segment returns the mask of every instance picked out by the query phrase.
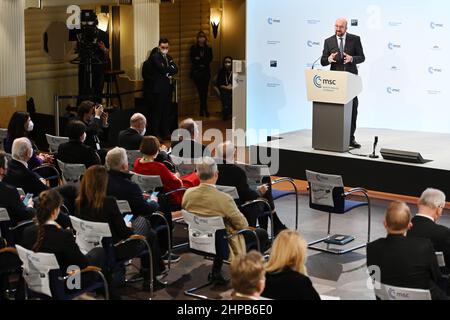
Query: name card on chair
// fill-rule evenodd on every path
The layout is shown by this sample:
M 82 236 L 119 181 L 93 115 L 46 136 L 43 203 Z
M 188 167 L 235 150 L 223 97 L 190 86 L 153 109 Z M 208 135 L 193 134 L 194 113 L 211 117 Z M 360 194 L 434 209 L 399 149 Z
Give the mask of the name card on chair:
M 112 236 L 108 223 L 104 223 L 92 222 L 79 219 L 73 216 L 70 216 L 71 222 L 73 227 L 76 232 L 76 242 L 80 248 L 81 251 L 85 254 L 93 249 L 98 247 L 102 245 L 102 239 Z
M 182 214 L 185 222 L 189 225 L 189 238 L 190 248 L 199 251 L 204 252 L 215 255 L 216 253 L 216 231 L 226 229 L 222 217 L 204 217 L 182 210 Z
M 10 221 L 10 218 L 8 212 L 5 208 L 0 208 L 0 222 L 3 222 Z
M 155 189 L 163 186 L 160 176 L 147 176 L 138 174 L 134 174 L 131 178 L 132 181 L 137 184 L 141 188 L 142 192 L 145 192 L 154 191 Z
M 331 175 L 327 175 L 314 172 L 310 171 L 306 171 L 307 180 L 310 185 L 311 201 L 313 204 L 334 207 L 333 192 L 334 187 L 343 187 L 343 181 L 341 176 Z
M 16 245 L 19 257 L 23 264 L 23 275 L 29 289 L 35 292 L 43 294 L 52 298 L 52 294 L 50 288 L 49 271 L 60 269 L 59 265 L 54 254 L 42 253 L 36 253 L 26 249 L 18 245 Z

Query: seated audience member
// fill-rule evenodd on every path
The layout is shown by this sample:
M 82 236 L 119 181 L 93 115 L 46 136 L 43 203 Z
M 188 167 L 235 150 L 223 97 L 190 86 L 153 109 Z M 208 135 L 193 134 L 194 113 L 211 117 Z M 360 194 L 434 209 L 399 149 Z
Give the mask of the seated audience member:
M 85 101 L 80 104 L 78 111 L 78 120 L 82 121 L 87 127 L 86 132 L 86 138 L 84 143 L 88 146 L 99 152 L 103 152 L 101 149 L 107 141 L 108 137 L 109 126 L 108 121 L 108 113 L 104 112 L 103 106 L 97 105 L 93 102 L 89 101 Z
M 149 199 L 145 200 L 142 192 L 139 186 L 131 180 L 132 174 L 129 173 L 128 168 L 128 161 L 125 149 L 121 148 L 114 148 L 107 153 L 106 160 L 106 165 L 109 170 L 108 175 L 109 177 L 108 182 L 107 195 L 112 196 L 119 200 L 126 200 L 129 204 L 133 214 L 135 217 L 142 216 L 148 218 L 156 211 L 159 209 L 158 203 Z M 161 246 L 161 252 L 165 252 L 168 250 L 167 245 L 167 230 L 162 230 L 158 235 L 159 243 Z M 172 223 L 171 210 L 166 210 L 164 214 L 171 229 Z M 172 254 L 171 258 L 171 262 L 176 262 L 180 260 L 179 256 Z M 164 262 L 168 260 L 168 252 L 163 257 Z
M 55 220 L 57 220 L 63 200 L 59 193 L 54 190 L 48 190 L 43 192 L 39 196 L 39 204 L 37 209 L 36 224 L 26 228 L 24 232 L 24 247 L 35 252 L 50 253 L 54 254 L 57 260 L 63 274 L 68 271 L 68 267 L 75 266 L 82 270 L 90 265 L 103 268 L 104 264 L 104 252 L 102 248 L 96 248 L 92 250 L 86 255 L 81 252 L 71 231 L 62 229 Z M 82 278 L 82 287 L 83 285 L 83 276 Z
M 42 178 L 28 168 L 28 162 L 33 152 L 30 141 L 26 138 L 19 138 L 14 141 L 12 149 L 12 159 L 8 164 L 8 169 L 4 178 L 3 177 L 3 182 L 17 188 L 22 188 L 26 194 L 32 194 L 35 198 L 42 192 L 50 189 L 45 183 Z M 73 212 L 75 199 L 77 195 L 77 188 L 73 185 L 68 184 L 63 186 L 52 188 L 59 192 L 64 198 L 64 203 L 71 212 Z M 62 221 L 58 221 L 66 228 L 68 221 Z
M 8 169 L 7 166 L 8 166 L 4 152 L 0 150 L 0 207 L 7 209 L 9 215 L 12 223 L 14 225 L 23 221 L 30 220 L 35 216 L 34 204 L 32 198 L 29 199 L 28 203 L 24 204 L 16 188 L 7 184 L 2 181 Z
M 180 177 L 179 173 L 172 173 L 164 164 L 155 161 L 160 149 L 160 145 L 159 141 L 156 137 L 150 136 L 148 137 L 144 137 L 142 141 L 140 150 L 143 155 L 143 158 L 138 158 L 134 164 L 133 171 L 138 174 L 150 176 L 160 176 L 163 186 L 164 192 L 167 193 L 184 187 L 187 188 L 200 185 L 197 175 L 194 173 L 184 177 Z M 183 192 L 177 192 L 172 194 L 171 199 L 174 206 L 180 206 L 183 195 Z
M 135 113 L 130 120 L 130 128 L 124 130 L 119 133 L 118 146 L 123 148 L 127 150 L 139 150 L 143 137 L 145 136 L 147 123 L 146 117 L 140 113 Z
M 436 252 L 443 252 L 446 265 L 445 273 L 450 273 L 450 228 L 437 224 L 442 215 L 446 203 L 446 199 L 445 195 L 442 191 L 434 189 L 427 189 L 422 195 L 418 203 L 418 212 L 412 220 L 412 227 L 408 232 L 407 237 L 417 237 L 429 239 L 432 243 Z
M 8 126 L 8 130 L 7 135 L 4 142 L 4 148 L 7 153 L 12 153 L 12 146 L 15 139 L 22 138 L 24 137 L 29 139 L 29 134 L 34 130 L 34 124 L 28 112 L 15 112 L 11 118 Z M 53 163 L 53 156 L 45 153 L 39 153 L 36 145 L 30 140 L 33 150 L 33 154 L 27 162 L 30 169 L 33 169 L 38 167 L 45 163 Z
M 261 300 L 261 293 L 263 292 L 265 285 L 265 278 L 264 259 L 260 252 L 253 251 L 252 252 L 242 255 L 237 256 L 231 263 L 230 267 L 231 279 L 231 283 L 234 290 L 232 296 L 232 300 Z
M 96 151 L 91 147 L 83 143 L 86 139 L 86 126 L 83 122 L 79 121 L 73 121 L 68 124 L 67 129 L 68 136 L 70 140 L 66 143 L 61 144 L 58 149 L 58 153 L 57 158 L 61 161 L 65 163 L 72 164 L 84 164 L 88 168 L 93 165 L 100 164 L 100 158 Z
M 165 286 L 165 284 L 157 280 L 156 276 L 163 272 L 165 268 L 161 256 L 157 237 L 154 231 L 150 227 L 147 220 L 141 216 L 136 218 L 131 222 L 132 227 L 127 226 L 117 205 L 116 198 L 107 195 L 108 175 L 106 168 L 102 166 L 95 165 L 88 169 L 82 179 L 79 196 L 76 201 L 76 214 L 80 219 L 95 222 L 108 223 L 112 234 L 113 243 L 118 243 L 136 234 L 145 236 L 151 248 L 153 260 L 153 264 L 155 287 L 159 289 Z M 135 242 L 121 245 L 116 248 L 116 253 L 117 259 L 121 261 L 133 258 L 147 248 L 142 243 Z M 144 290 L 150 289 L 150 280 L 148 276 L 149 264 L 148 255 L 141 256 L 141 272 L 144 277 Z
M 172 150 L 171 155 L 181 158 L 190 159 L 199 159 L 207 156 L 210 157 L 211 155 L 210 150 L 204 145 L 199 141 L 201 139 L 199 130 L 198 125 L 193 119 L 189 118 L 189 119 L 184 120 L 180 123 L 179 128 L 174 134 L 180 134 L 179 141 L 172 142 Z
M 263 179 L 264 183 L 255 190 L 251 189 L 248 183 L 246 172 L 234 163 L 236 149 L 234 145 L 231 141 L 227 141 L 226 143 L 220 144 L 216 150 L 217 154 L 219 177 L 217 185 L 229 186 L 236 187 L 239 197 L 240 204 L 244 204 L 255 200 L 259 198 L 264 198 L 269 204 L 273 213 L 274 223 L 274 234 L 276 235 L 287 228 L 281 221 L 275 211 L 275 206 L 272 195 L 271 183 L 270 176 Z M 243 210 L 243 212 L 249 222 L 250 226 L 255 227 L 258 216 L 265 211 L 267 211 L 267 207 L 262 204 L 258 206 L 252 206 Z M 261 227 L 267 230 L 268 220 L 268 216 L 258 218 Z
M 8 244 L 5 239 L 0 237 L 0 302 L 4 300 L 8 300 L 7 293 L 6 289 L 10 288 L 9 281 L 9 272 L 14 271 L 20 272 L 20 267 L 23 265 L 18 255 L 12 252 L 7 252 L 8 248 Z M 14 295 L 15 300 L 23 300 L 24 298 L 23 290 L 21 290 L 24 286 L 23 281 L 23 277 L 19 277 L 19 282 L 17 285 L 17 289 Z
M 286 230 L 281 232 L 275 240 L 273 245 L 268 263 L 266 266 L 266 286 L 262 296 L 276 300 L 320 300 L 320 297 L 314 288 L 310 279 L 308 278 L 305 264 L 307 256 L 307 242 L 295 231 Z
M 219 72 L 217 79 L 217 86 L 220 92 L 220 97 L 222 104 L 222 117 L 224 121 L 229 119 L 232 114 L 233 87 L 232 74 L 232 57 L 226 56 L 223 60 L 223 64 L 222 68 Z
M 207 157 L 202 159 L 201 163 L 197 165 L 197 172 L 201 182 L 200 186 L 187 190 L 183 198 L 182 207 L 186 211 L 203 216 L 222 216 L 228 233 L 230 234 L 243 229 L 248 228 L 248 223 L 244 215 L 240 212 L 231 196 L 225 193 L 218 191 L 215 186 L 218 178 L 218 172 L 217 165 L 213 158 Z M 230 247 L 230 258 L 232 261 L 234 257 L 240 254 L 245 254 L 246 250 L 246 240 L 253 241 L 250 237 L 248 239 L 243 236 L 238 236 L 233 238 L 229 241 Z M 222 265 L 223 263 L 221 259 L 215 259 L 212 272 L 209 276 L 209 280 L 221 283 L 225 282 L 221 272 Z M 262 229 L 256 229 L 257 236 L 260 240 L 261 250 L 265 249 L 267 244 L 268 236 L 266 231 Z
M 411 227 L 411 216 L 409 207 L 404 202 L 393 202 L 387 210 L 385 217 L 384 225 L 388 234 L 386 238 L 379 239 L 367 245 L 367 267 L 377 266 L 380 270 L 381 283 L 399 287 L 430 290 L 431 294 L 433 300 L 444 300 L 448 299 L 443 291 L 439 288 L 437 284 L 441 276 L 434 249 L 430 240 L 421 238 L 406 237 L 406 234 Z

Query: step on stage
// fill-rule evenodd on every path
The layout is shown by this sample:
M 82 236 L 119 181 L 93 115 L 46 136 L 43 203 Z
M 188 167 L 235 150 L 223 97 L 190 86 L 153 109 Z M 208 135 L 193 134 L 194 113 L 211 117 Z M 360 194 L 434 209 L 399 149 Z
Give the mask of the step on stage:
M 251 147 L 252 155 L 262 152 L 261 154 L 269 154 L 278 151 L 280 159 L 280 168 L 277 175 L 295 178 L 301 180 L 306 180 L 305 169 L 324 173 L 342 175 L 345 185 L 351 187 L 363 187 L 370 190 L 419 197 L 424 190 L 429 187 L 437 188 L 445 192 L 447 199 L 450 199 L 450 134 L 445 134 L 401 131 L 382 129 L 358 129 L 356 134 L 357 140 L 363 148 L 351 150 L 352 153 L 368 155 L 372 153 L 375 135 L 379 137 L 377 152 L 379 159 L 372 159 L 346 153 L 339 153 L 315 150 L 312 147 L 312 130 L 305 130 L 269 137 L 269 142 L 256 145 Z M 380 156 L 380 148 L 417 152 L 421 153 L 424 159 L 433 160 L 425 164 L 414 164 L 385 160 Z

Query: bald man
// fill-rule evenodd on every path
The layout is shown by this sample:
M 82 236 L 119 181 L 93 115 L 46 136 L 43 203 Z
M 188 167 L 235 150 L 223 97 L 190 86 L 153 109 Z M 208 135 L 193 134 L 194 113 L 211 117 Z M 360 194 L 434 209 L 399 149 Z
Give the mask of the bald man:
M 407 238 L 406 234 L 412 226 L 410 209 L 404 202 L 393 202 L 388 208 L 386 212 L 384 224 L 388 234 L 386 238 L 379 239 L 367 245 L 367 267 L 379 267 L 380 274 L 371 275 L 378 278 L 380 282 L 384 284 L 398 287 L 422 289 L 430 290 L 431 294 L 433 300 L 445 300 L 449 299 L 439 286 L 439 284 L 442 280 L 435 253 L 433 246 L 430 240 L 421 238 Z
M 335 24 L 335 35 L 325 40 L 323 54 L 321 60 L 322 66 L 326 66 L 331 65 L 331 70 L 336 71 L 346 71 L 356 75 L 358 74 L 357 64 L 363 63 L 365 60 L 362 44 L 359 36 L 354 35 L 347 33 L 348 23 L 345 18 L 339 18 Z M 350 147 L 355 148 L 361 148 L 361 145 L 356 142 L 355 135 L 357 126 L 358 104 L 358 99 L 356 96 L 353 101 L 352 120 L 350 142 Z

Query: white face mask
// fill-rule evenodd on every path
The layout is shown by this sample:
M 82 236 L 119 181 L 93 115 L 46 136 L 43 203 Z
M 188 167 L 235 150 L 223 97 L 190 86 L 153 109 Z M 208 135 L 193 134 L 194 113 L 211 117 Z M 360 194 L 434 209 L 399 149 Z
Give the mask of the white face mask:
M 33 124 L 32 120 L 30 120 L 27 127 L 27 132 L 29 132 L 33 131 L 34 127 L 34 122 Z
M 164 49 L 162 51 L 161 49 L 161 53 L 164 55 L 167 55 L 169 51 L 168 49 Z
M 146 128 L 144 128 L 140 133 L 141 136 L 145 136 L 146 132 Z
M 83 136 L 81 138 L 81 142 L 84 143 L 86 139 L 86 135 L 87 137 L 86 132 L 84 132 Z

